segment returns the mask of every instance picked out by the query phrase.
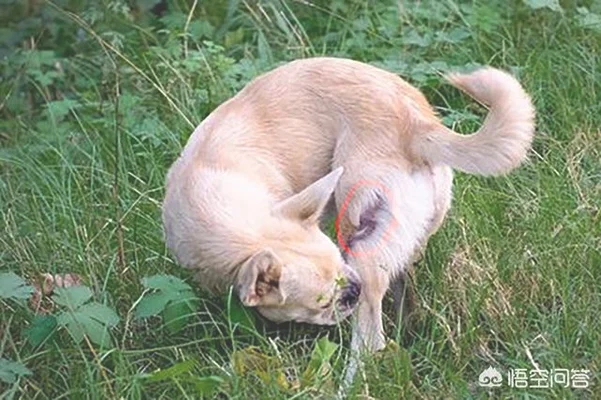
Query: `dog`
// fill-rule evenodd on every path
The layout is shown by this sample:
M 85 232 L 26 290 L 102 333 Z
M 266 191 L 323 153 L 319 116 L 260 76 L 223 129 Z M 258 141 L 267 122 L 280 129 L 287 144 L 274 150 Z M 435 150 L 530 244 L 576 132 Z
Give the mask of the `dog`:
M 232 285 L 244 305 L 255 308 L 265 317 L 276 322 L 293 321 L 331 325 L 353 313 L 351 349 L 376 351 L 386 346 L 382 322 L 382 300 L 392 281 L 405 272 L 412 260 L 441 225 L 451 205 L 453 170 L 486 176 L 503 175 L 520 165 L 527 155 L 533 137 L 535 112 L 529 96 L 513 76 L 493 68 L 483 68 L 467 74 L 448 75 L 449 82 L 489 108 L 489 113 L 478 132 L 461 136 L 443 125 L 422 92 L 397 76 L 371 65 L 345 59 L 321 57 L 293 61 L 256 78 L 232 98 L 221 105 L 197 127 L 167 175 L 163 214 L 166 244 L 180 265 L 194 270 L 199 283 L 207 289 L 221 291 Z M 319 221 L 331 202 L 335 208 L 338 246 L 320 230 Z

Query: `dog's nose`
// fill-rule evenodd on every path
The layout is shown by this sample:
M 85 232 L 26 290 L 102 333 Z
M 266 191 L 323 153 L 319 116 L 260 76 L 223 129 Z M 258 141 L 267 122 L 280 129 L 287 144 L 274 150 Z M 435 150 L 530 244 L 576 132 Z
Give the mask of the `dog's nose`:
M 354 307 L 357 303 L 359 299 L 361 291 L 361 286 L 359 282 L 355 281 L 351 281 L 343 290 L 343 292 L 338 302 L 341 307 L 347 309 Z

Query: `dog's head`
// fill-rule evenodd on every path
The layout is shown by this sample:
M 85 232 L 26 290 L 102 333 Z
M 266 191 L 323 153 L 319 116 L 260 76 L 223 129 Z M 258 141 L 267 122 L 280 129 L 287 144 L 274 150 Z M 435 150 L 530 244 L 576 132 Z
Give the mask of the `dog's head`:
M 338 248 L 319 228 L 318 222 L 342 173 L 342 168 L 338 168 L 302 191 L 281 202 L 275 206 L 272 214 L 277 223 L 267 225 L 267 235 L 274 239 L 268 241 L 269 245 L 255 252 L 240 268 L 236 281 L 237 292 L 245 306 L 255 307 L 267 318 L 276 322 L 292 321 L 331 325 L 348 316 L 358 303 L 361 288 L 358 275 L 345 263 Z

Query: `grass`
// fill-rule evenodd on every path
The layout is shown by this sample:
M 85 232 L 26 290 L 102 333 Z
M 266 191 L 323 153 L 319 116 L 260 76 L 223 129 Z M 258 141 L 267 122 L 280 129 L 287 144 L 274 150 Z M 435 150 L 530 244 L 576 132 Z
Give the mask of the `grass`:
M 356 0 L 323 5 L 299 1 L 229 2 L 213 6 L 173 3 L 181 15 L 170 11 L 161 28 L 102 8 L 104 17 L 90 23 L 93 7 L 71 14 L 60 6 L 48 5 L 65 31 L 83 31 L 78 54 L 60 40 L 43 45 L 42 32 L 35 34 L 27 51 L 13 51 L 3 63 L 0 166 L 0 267 L 32 280 L 43 272 L 80 274 L 95 293 L 95 299 L 115 309 L 122 320 L 112 333 L 116 346 L 103 350 L 86 341 L 77 346 L 63 330 L 42 346 L 28 346 L 22 334 L 32 318 L 31 312 L 10 302 L 0 302 L 0 356 L 24 363 L 33 373 L 10 385 L 0 383 L 5 398 L 198 398 L 214 381 L 218 398 L 329 398 L 340 382 L 348 347 L 348 323 L 327 329 L 295 324 L 276 326 L 253 314 L 242 318 L 226 297 L 216 297 L 197 291 L 201 304 L 184 330 L 171 335 L 156 317 L 142 322 L 132 319 L 132 307 L 142 293 L 141 277 L 166 272 L 193 282 L 191 275 L 172 262 L 162 240 L 160 210 L 165 172 L 198 122 L 258 73 L 290 59 L 324 54 L 351 57 L 395 71 L 423 89 L 448 123 L 464 133 L 473 131 L 484 111 L 443 83 L 437 71 L 485 63 L 514 71 L 532 95 L 538 112 L 538 128 L 529 163 L 505 178 L 485 179 L 457 173 L 454 191 L 454 206 L 443 228 L 431 241 L 413 276 L 418 300 L 410 326 L 397 333 L 389 320 L 386 332 L 402 346 L 366 360 L 366 373 L 354 386 L 351 397 L 367 394 L 375 398 L 597 398 L 601 396 L 601 95 L 601 25 L 592 23 L 600 5 L 589 4 L 586 11 L 566 2 L 561 12 L 546 8 L 534 9 L 518 2 L 460 2 L 376 3 Z M 490 365 L 499 368 L 590 369 L 589 389 L 479 388 L 478 375 Z M 234 352 L 253 344 L 265 355 L 267 374 L 299 380 L 309 364 L 317 339 L 325 335 L 339 345 L 331 359 L 332 373 L 298 388 L 236 369 L 232 359 Z M 147 374 L 176 365 L 183 369 L 163 378 L 150 379 Z M 180 366 L 185 360 L 196 361 L 190 370 Z M 64 71 L 53 75 L 58 62 Z

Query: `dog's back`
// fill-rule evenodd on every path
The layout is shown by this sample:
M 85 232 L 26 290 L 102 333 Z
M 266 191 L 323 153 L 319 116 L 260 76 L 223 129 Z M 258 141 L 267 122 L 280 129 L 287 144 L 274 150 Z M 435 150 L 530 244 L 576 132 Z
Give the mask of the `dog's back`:
M 343 154 L 345 148 L 370 143 L 366 151 L 376 154 L 382 151 L 388 152 L 393 148 L 398 162 L 412 157 L 408 143 L 412 135 L 419 131 L 415 126 L 426 123 L 431 125 L 439 123 L 433 110 L 421 92 L 393 74 L 369 65 L 345 59 L 327 58 L 315 58 L 288 63 L 255 79 L 233 98 L 216 109 L 196 130 L 182 153 L 182 158 L 195 158 L 205 166 L 216 166 L 239 170 L 248 175 L 257 175 L 275 190 L 285 187 L 282 196 L 288 191 L 297 192 L 327 173 L 332 167 L 332 159 Z M 271 185 L 271 178 L 278 182 Z

